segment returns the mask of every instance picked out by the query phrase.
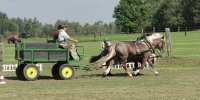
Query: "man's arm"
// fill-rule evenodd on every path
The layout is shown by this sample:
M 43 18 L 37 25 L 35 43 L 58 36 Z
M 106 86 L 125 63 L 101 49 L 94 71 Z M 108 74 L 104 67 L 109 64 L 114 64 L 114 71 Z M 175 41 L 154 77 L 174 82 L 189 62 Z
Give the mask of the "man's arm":
M 69 37 L 68 40 L 75 42 L 79 42 L 79 41 Z

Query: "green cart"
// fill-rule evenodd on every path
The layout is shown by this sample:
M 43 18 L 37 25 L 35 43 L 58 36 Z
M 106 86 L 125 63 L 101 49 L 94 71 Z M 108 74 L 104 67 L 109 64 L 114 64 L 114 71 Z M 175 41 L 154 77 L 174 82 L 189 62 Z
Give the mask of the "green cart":
M 60 48 L 57 42 L 49 42 L 47 43 L 16 43 L 15 46 L 15 59 L 18 60 L 18 66 L 16 69 L 16 73 L 17 77 L 21 80 L 25 80 L 32 81 L 36 80 L 39 76 L 40 74 L 39 67 L 36 66 L 37 63 L 56 63 L 53 66 L 51 71 L 54 78 L 56 79 L 69 80 L 73 78 L 74 76 L 74 69 L 88 69 L 91 67 L 87 65 L 83 66 L 73 66 L 68 63 L 73 62 L 79 62 L 83 60 L 84 58 L 84 50 L 83 46 L 76 46 L 77 51 L 79 55 L 79 60 L 74 60 L 70 54 L 70 51 L 68 51 L 65 49 Z

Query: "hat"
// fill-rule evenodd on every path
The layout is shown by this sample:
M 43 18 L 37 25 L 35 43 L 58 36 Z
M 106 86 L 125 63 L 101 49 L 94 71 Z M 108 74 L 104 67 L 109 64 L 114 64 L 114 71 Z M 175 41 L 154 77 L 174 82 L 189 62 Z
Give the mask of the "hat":
M 58 28 L 56 29 L 61 29 L 62 27 L 62 25 L 58 25 Z
M 106 38 L 104 38 L 104 41 L 108 41 L 108 39 Z
M 62 25 L 62 28 L 67 27 L 66 25 Z

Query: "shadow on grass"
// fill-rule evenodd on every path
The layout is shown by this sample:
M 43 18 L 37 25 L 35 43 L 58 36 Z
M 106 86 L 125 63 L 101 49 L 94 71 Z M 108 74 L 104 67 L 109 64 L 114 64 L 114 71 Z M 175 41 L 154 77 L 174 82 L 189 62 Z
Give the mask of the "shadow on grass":
M 85 77 L 104 77 L 102 78 L 107 77 L 130 77 L 126 74 L 128 73 L 116 73 L 109 75 L 98 74 L 84 75 L 81 76 Z M 147 76 L 143 74 L 137 74 L 139 75 L 134 75 L 134 77 L 139 76 Z
M 37 80 L 43 80 L 43 79 L 47 79 L 48 80 L 48 79 L 54 79 L 54 77 L 53 76 L 39 76 L 39 78 Z M 8 80 L 21 80 L 21 79 L 20 79 L 17 76 L 16 77 L 4 77 L 5 79 L 8 79 Z M 22 80 L 22 81 L 24 81 Z

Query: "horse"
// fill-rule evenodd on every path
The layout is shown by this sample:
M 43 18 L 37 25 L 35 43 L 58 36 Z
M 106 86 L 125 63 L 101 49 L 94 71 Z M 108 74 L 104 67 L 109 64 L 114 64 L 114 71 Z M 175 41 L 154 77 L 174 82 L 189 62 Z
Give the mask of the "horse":
M 19 42 L 19 43 L 23 42 L 18 38 L 20 37 L 16 34 L 13 35 L 9 37 L 8 38 L 7 40 L 8 44 L 13 43 Z
M 107 51 L 103 53 L 99 54 L 101 55 L 91 57 L 90 62 L 91 66 L 95 68 L 97 68 L 101 67 L 103 63 L 107 62 L 109 64 L 107 70 L 102 74 L 106 75 L 109 73 L 112 65 L 117 63 L 121 63 L 122 65 L 122 66 L 128 75 L 129 76 L 133 76 L 128 69 L 126 65 L 127 62 L 139 62 L 141 63 L 141 67 L 135 71 L 134 72 L 133 74 L 136 75 L 143 69 L 146 62 L 148 62 L 152 68 L 156 76 L 158 73 L 154 67 L 150 59 L 150 55 L 154 52 L 154 49 L 158 49 L 162 52 L 164 52 L 164 43 L 165 45 L 164 37 L 162 34 L 158 33 L 154 33 L 153 35 L 147 36 L 143 39 L 136 41 L 128 41 L 120 42 L 116 44 L 111 45 Z M 101 57 L 100 59 L 97 57 Z M 100 56 L 103 55 L 105 56 Z

